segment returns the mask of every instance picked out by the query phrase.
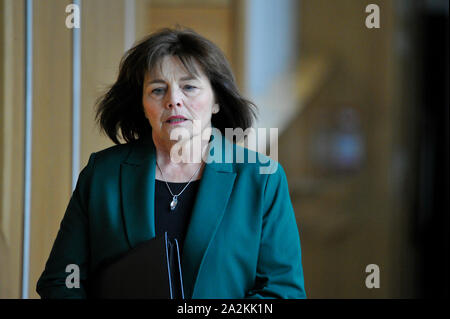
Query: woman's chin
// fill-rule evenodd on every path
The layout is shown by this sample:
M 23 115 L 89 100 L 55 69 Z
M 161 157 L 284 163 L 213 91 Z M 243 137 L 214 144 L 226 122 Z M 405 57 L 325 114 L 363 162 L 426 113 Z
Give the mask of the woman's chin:
M 169 139 L 178 141 L 191 139 L 193 136 L 193 131 L 191 127 L 185 126 L 175 126 L 173 127 L 168 127 L 166 131 L 167 135 Z

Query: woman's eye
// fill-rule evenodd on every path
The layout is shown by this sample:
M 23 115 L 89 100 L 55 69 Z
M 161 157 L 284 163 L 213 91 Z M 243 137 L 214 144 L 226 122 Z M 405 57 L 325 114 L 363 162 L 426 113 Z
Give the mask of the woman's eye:
M 194 90 L 196 87 L 189 85 L 185 85 L 184 88 L 185 90 L 190 91 Z
M 165 94 L 164 93 L 164 88 L 156 88 L 152 90 L 151 93 L 157 95 Z

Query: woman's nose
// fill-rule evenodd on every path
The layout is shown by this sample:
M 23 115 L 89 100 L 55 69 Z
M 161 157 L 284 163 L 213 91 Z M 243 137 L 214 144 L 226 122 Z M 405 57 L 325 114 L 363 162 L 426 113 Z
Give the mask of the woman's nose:
M 176 106 L 180 107 L 182 104 L 182 99 L 179 90 L 173 89 L 169 91 L 168 98 L 168 99 L 166 103 L 167 107 L 171 108 L 175 106 Z

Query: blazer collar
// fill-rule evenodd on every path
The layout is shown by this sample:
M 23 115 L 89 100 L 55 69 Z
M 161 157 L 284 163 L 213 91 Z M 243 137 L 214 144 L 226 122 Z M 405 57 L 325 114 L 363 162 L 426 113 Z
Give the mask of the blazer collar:
M 233 187 L 236 175 L 233 165 L 228 157 L 226 162 L 225 157 L 234 154 L 235 145 L 226 139 L 221 133 L 213 135 L 210 150 L 221 150 L 220 161 L 211 161 L 213 157 L 210 151 L 203 173 L 184 242 L 182 255 L 183 283 L 186 298 L 195 298 L 195 285 L 210 243 L 221 221 Z M 121 190 L 122 210 L 128 242 L 131 248 L 141 242 L 155 237 L 155 214 L 154 210 L 155 184 L 156 150 L 152 141 L 133 143 L 129 156 L 121 163 Z

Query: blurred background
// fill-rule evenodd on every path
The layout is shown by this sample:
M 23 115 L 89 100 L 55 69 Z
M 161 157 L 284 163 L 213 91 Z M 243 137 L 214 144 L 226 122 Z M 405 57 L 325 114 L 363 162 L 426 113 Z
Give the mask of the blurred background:
M 309 298 L 394 298 L 449 297 L 449 244 L 448 169 L 449 162 L 448 43 L 449 0 L 443 0 L 206 0 L 78 0 L 80 28 L 67 28 L 66 21 L 75 11 L 65 12 L 71 1 L 55 0 L 0 0 L 0 298 L 38 298 L 35 287 L 49 254 L 79 172 L 91 153 L 112 145 L 94 124 L 94 102 L 117 77 L 120 57 L 140 38 L 162 27 L 172 27 L 176 24 L 192 28 L 221 47 L 231 63 L 241 91 L 259 106 L 259 118 L 254 128 L 278 128 L 279 142 L 276 155 L 286 172 L 300 233 L 306 292 Z M 380 271 L 380 287 L 370 289 L 365 286 L 368 264 L 377 264 Z M 379 28 L 368 28 L 365 20 L 377 13 L 365 11 L 370 3 L 379 7 Z

